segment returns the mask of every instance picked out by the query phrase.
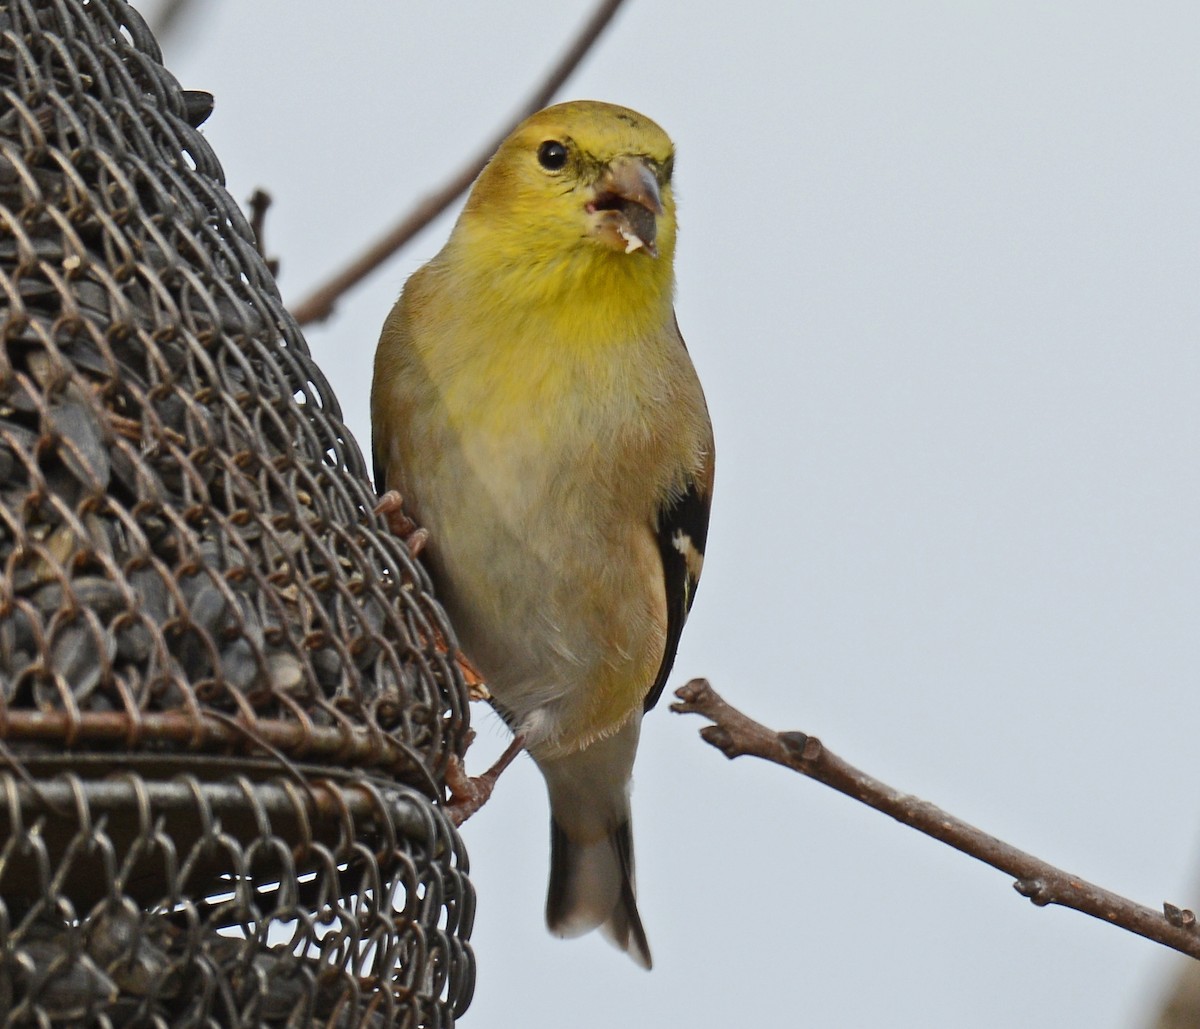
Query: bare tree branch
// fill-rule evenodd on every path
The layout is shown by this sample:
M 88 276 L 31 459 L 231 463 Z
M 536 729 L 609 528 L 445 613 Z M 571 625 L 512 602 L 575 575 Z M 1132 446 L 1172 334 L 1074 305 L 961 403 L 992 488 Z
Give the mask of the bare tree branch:
M 293 308 L 293 315 L 301 326 L 329 318 L 339 297 L 361 281 L 447 208 L 469 187 L 500 144 L 522 119 L 546 106 L 576 68 L 610 22 L 624 0 L 601 0 L 596 10 L 572 43 L 516 117 L 442 187 L 422 200 L 390 230 L 344 268 Z
M 177 28 L 192 0 L 164 0 L 157 12 L 150 21 L 150 27 L 153 34 L 160 42 Z
M 799 732 L 774 732 L 727 704 L 704 679 L 693 680 L 676 691 L 679 702 L 671 705 L 675 712 L 700 714 L 716 724 L 701 729 L 701 737 L 730 758 L 748 755 L 775 762 L 827 785 L 1016 878 L 1014 889 L 1040 907 L 1051 904 L 1072 908 L 1199 959 L 1200 939 L 1193 912 L 1166 903 L 1161 914 L 1056 868 L 956 818 L 932 804 L 896 790 L 857 769 L 826 749 L 819 739 Z
M 270 195 L 261 189 L 255 189 L 249 200 L 250 217 L 250 226 L 254 236 L 256 249 L 267 265 L 268 269 L 273 277 L 278 277 L 280 260 L 268 256 L 265 247 L 265 219 L 272 202 Z
M 1174 966 L 1174 981 L 1168 995 L 1161 999 L 1161 1006 L 1153 1022 L 1147 1022 L 1147 1029 L 1193 1029 L 1200 1024 L 1200 965 L 1181 961 L 1178 966 Z

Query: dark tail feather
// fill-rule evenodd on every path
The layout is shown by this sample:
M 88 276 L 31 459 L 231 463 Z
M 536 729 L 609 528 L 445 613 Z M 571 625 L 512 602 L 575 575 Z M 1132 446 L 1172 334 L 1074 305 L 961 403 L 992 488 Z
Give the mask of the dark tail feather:
M 631 828 L 628 819 L 614 829 L 608 837 L 591 842 L 572 841 L 556 819 L 552 817 L 550 878 L 546 912 L 547 923 L 551 932 L 560 936 L 577 936 L 596 928 L 641 966 L 650 970 L 652 963 L 648 942 L 636 907 Z

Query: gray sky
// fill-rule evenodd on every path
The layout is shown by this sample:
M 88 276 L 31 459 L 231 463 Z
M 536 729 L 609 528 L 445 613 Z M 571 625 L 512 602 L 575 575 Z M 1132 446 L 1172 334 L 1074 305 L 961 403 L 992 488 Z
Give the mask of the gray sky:
M 807 730 L 868 771 L 1074 872 L 1145 903 L 1195 904 L 1200 872 L 1194 744 L 1200 719 L 1200 291 L 1200 4 L 1188 2 L 775 2 L 729 5 L 714 19 L 683 0 L 633 0 L 562 95 L 626 103 L 659 121 L 678 143 L 678 316 L 708 395 L 718 441 L 717 490 L 705 575 L 672 682 L 706 674 L 730 701 L 777 728 Z M 595 1027 L 756 1025 L 979 1027 L 1137 1027 L 1174 966 L 1170 952 L 1072 912 L 1034 909 L 998 874 L 794 774 L 745 759 L 730 764 L 695 736 L 701 722 L 659 708 L 645 724 L 634 798 L 640 903 L 657 966 L 647 975 L 598 938 L 557 942 L 542 927 L 548 848 L 545 790 L 527 759 L 505 776 L 492 802 L 464 828 L 478 894 L 478 988 L 465 1026 Z M 205 0 L 168 48 L 168 64 L 185 85 L 217 94 L 207 132 L 239 200 L 261 185 L 276 199 L 266 227 L 285 297 L 296 300 L 456 168 L 522 101 L 591 2 L 305 4 Z M 377 331 L 407 275 L 441 246 L 451 221 L 444 218 L 339 307 L 337 318 L 307 336 L 361 444 L 368 442 L 367 393 Z M 479 708 L 477 770 L 504 744 L 498 720 Z

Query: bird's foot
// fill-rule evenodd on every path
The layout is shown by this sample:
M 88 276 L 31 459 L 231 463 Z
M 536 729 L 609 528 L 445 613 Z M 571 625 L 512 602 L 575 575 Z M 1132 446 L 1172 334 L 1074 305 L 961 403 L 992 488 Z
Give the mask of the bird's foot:
M 450 793 L 450 800 L 446 807 L 454 826 L 460 826 L 484 805 L 491 796 L 499 776 L 523 750 L 525 745 L 524 735 L 518 734 L 491 767 L 480 776 L 472 777 L 468 776 L 463 765 L 456 755 L 452 757 L 446 773 L 445 781 Z
M 490 701 L 492 697 L 482 674 L 463 652 L 457 651 L 454 656 L 455 661 L 466 683 L 470 700 L 475 701 Z
M 389 490 L 380 499 L 375 509 L 375 513 L 383 516 L 390 530 L 403 540 L 414 558 L 418 556 L 430 539 L 428 530 L 420 526 L 404 512 L 402 496 L 397 490 Z
M 420 526 L 403 510 L 404 500 L 397 490 L 389 490 L 380 499 L 375 509 L 375 513 L 383 516 L 390 531 L 403 540 L 413 558 L 418 557 L 430 539 L 430 531 Z M 468 687 L 470 700 L 490 700 L 491 696 L 483 676 L 471 661 L 460 650 L 454 654 L 454 659 Z M 449 648 L 441 633 L 436 633 L 435 640 L 440 650 L 447 652 Z

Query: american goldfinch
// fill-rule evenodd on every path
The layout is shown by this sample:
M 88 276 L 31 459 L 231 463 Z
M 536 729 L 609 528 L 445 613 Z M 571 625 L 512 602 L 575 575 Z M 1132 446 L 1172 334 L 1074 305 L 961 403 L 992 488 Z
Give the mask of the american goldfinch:
M 675 207 L 672 191 L 673 145 L 663 130 L 643 115 L 611 104 L 579 101 L 552 106 L 528 118 L 504 141 L 477 180 L 445 247 L 409 279 L 381 334 L 372 387 L 372 429 L 377 486 L 400 493 L 408 513 L 429 532 L 424 558 L 463 649 L 486 682 L 494 703 L 535 761 L 547 783 L 551 813 L 551 855 L 546 920 L 554 935 L 573 936 L 598 928 L 646 969 L 652 960 L 635 901 L 629 787 L 643 713 L 660 699 L 703 562 L 715 449 L 705 399 L 673 314 Z

